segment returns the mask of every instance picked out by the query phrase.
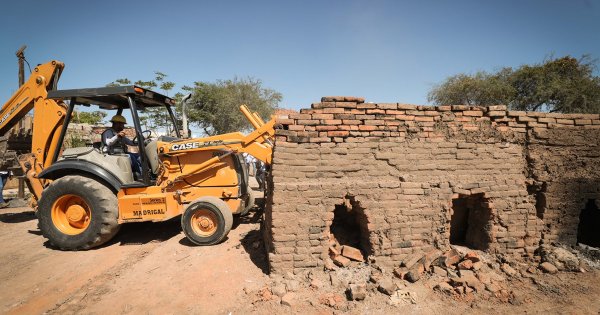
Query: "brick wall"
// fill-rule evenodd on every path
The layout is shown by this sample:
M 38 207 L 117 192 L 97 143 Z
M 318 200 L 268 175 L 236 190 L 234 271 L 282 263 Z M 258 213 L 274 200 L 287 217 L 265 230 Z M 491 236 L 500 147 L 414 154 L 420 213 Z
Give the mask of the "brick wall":
M 361 239 L 360 248 L 365 256 L 381 265 L 396 265 L 409 254 L 449 248 L 451 238 L 472 247 L 515 256 L 531 256 L 541 242 L 559 241 L 571 244 L 576 243 L 580 211 L 590 199 L 600 200 L 600 115 L 559 114 L 507 111 L 505 106 L 478 107 L 462 106 L 420 106 L 392 103 L 365 103 L 361 97 L 323 97 L 320 103 L 279 119 L 284 128 L 277 131 L 272 170 L 272 193 L 266 209 L 265 236 L 272 272 L 282 272 L 322 266 L 328 263 L 333 235 L 331 225 L 338 213 L 355 213 Z M 342 206 L 346 212 L 336 212 Z

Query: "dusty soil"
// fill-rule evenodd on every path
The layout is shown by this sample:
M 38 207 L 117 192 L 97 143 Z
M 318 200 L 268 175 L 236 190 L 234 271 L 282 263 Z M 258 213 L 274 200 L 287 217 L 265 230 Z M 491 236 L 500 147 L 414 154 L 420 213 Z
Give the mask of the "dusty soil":
M 515 297 L 505 302 L 495 298 L 476 298 L 467 302 L 431 289 L 436 280 L 405 283 L 403 289 L 413 292 L 416 304 L 388 305 L 389 297 L 376 291 L 369 291 L 364 301 L 343 301 L 337 309 L 323 302 L 329 294 L 344 296 L 344 292 L 325 283 L 320 289 L 310 288 L 306 275 L 294 275 L 301 283 L 294 293 L 291 307 L 280 304 L 280 298 L 270 293 L 273 277 L 267 276 L 267 263 L 260 235 L 260 212 L 237 221 L 227 240 L 219 245 L 208 247 L 193 246 L 182 233 L 178 219 L 162 223 L 144 223 L 124 225 L 117 237 L 107 245 L 89 251 L 65 252 L 51 248 L 39 232 L 33 212 L 28 208 L 0 209 L 0 313 L 15 314 L 39 314 L 43 313 L 78 314 L 164 314 L 187 313 L 193 314 L 298 313 L 320 314 L 339 313 L 411 313 L 434 314 L 485 313 L 599 314 L 600 310 L 600 272 L 592 269 L 585 273 L 562 272 L 552 275 L 540 273 L 507 281 Z

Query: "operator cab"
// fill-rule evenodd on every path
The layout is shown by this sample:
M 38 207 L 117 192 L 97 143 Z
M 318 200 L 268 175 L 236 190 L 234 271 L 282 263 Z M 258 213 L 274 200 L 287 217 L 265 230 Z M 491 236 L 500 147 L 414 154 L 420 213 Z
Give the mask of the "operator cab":
M 58 165 L 62 163 L 78 163 L 86 167 L 94 168 L 95 172 L 108 172 L 107 176 L 116 180 L 121 187 L 146 187 L 154 184 L 159 167 L 159 160 L 157 148 L 157 141 L 164 141 L 168 142 L 180 139 L 180 134 L 172 108 L 176 103 L 173 99 L 155 92 L 136 86 L 123 86 L 64 90 L 53 90 L 48 92 L 48 98 L 65 101 L 67 108 L 66 120 L 62 128 L 58 145 L 53 161 Z M 75 147 L 62 150 L 66 132 L 76 106 L 94 106 L 105 111 L 110 115 L 124 115 L 130 114 L 131 118 L 129 125 L 133 127 L 135 135 L 133 142 L 139 152 L 142 172 L 139 176 L 135 176 L 130 164 L 129 155 L 124 152 L 103 152 L 101 143 L 94 143 L 92 147 Z M 174 132 L 176 137 L 165 135 L 152 139 L 152 131 L 143 129 L 139 117 L 151 113 L 162 113 L 166 120 L 170 120 L 168 130 Z

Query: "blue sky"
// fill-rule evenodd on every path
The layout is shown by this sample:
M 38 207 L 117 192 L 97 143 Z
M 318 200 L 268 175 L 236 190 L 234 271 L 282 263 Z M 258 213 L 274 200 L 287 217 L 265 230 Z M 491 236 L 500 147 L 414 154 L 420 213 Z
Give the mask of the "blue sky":
M 500 67 L 539 62 L 551 54 L 555 56 L 589 54 L 600 59 L 600 0 L 442 1 L 189 1 L 41 1 L 21 0 L 2 2 L 0 24 L 0 99 L 3 104 L 17 88 L 17 60 L 14 53 L 23 44 L 29 45 L 25 55 L 32 66 L 53 59 L 61 60 L 67 64 L 58 87 L 64 89 L 102 86 L 116 78 L 127 77 L 133 80 L 152 78 L 154 69 L 169 74 L 168 79 L 181 86 L 196 81 L 211 81 L 239 76 L 252 76 L 263 80 L 264 85 L 283 93 L 282 108 L 305 108 L 325 95 L 344 95 L 361 96 L 372 102 L 396 102 L 426 104 L 427 93 L 433 85 L 458 72 L 492 71 Z

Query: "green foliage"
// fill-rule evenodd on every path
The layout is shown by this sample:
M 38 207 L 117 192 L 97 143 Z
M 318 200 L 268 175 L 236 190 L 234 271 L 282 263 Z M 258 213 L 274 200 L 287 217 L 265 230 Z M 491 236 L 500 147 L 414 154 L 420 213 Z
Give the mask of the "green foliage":
M 108 87 L 113 87 L 117 86 L 130 85 L 131 83 L 131 81 L 129 79 L 125 78 L 120 78 L 122 79 L 117 79 L 114 81 L 106 85 Z
M 239 106 L 243 104 L 248 105 L 252 112 L 256 112 L 266 120 L 274 111 L 283 97 L 280 93 L 268 88 L 263 88 L 261 80 L 249 77 L 244 79 L 235 78 L 231 80 L 219 80 L 215 82 L 195 82 L 193 86 L 182 86 L 180 90 L 193 95 L 187 110 L 189 123 L 198 126 L 204 130 L 207 135 L 212 135 L 238 131 L 250 130 L 252 128 L 239 110 Z M 164 108 L 147 108 L 140 116 L 140 120 L 145 129 L 156 129 L 163 128 L 167 134 L 173 133 L 170 117 Z M 156 70 L 154 79 L 147 81 L 139 80 L 134 82 L 135 85 L 149 89 L 160 88 L 167 96 L 177 84 L 165 80 L 167 75 Z M 181 100 L 185 94 L 179 91 L 173 96 L 177 104 L 175 111 L 178 117 L 181 117 Z M 132 84 L 127 78 L 113 81 L 108 85 L 115 86 Z
M 567 56 L 560 58 L 546 60 L 543 64 L 524 65 L 516 69 L 504 68 L 494 73 L 478 72 L 473 75 L 460 74 L 449 77 L 442 83 L 436 86 L 429 92 L 428 100 L 436 104 L 447 104 L 488 105 L 507 104 L 511 109 L 532 111 L 545 110 L 553 112 L 574 113 L 600 113 L 600 77 L 592 75 L 596 67 L 595 62 L 587 56 L 577 59 Z
M 171 120 L 168 113 L 165 108 L 149 108 L 140 113 L 140 122 L 144 129 L 156 130 L 161 129 L 167 134 L 171 134 L 173 131 Z M 133 84 L 143 88 L 153 90 L 158 86 L 166 95 L 175 87 L 175 83 L 169 81 L 165 81 L 167 75 L 159 71 L 155 71 L 155 76 L 153 80 L 146 81 L 140 80 L 135 81 Z M 131 81 L 125 77 L 121 79 L 117 79 L 106 86 L 114 86 L 131 85 Z
M 204 130 L 206 134 L 213 135 L 239 131 L 249 130 L 251 127 L 243 115 L 239 112 L 239 106 L 245 104 L 249 107 L 251 111 L 256 112 L 265 120 L 274 112 L 282 98 L 280 93 L 268 88 L 263 88 L 261 80 L 249 77 L 244 79 L 235 78 L 232 80 L 219 80 L 214 83 L 204 82 L 195 82 L 193 87 L 185 87 L 185 90 L 192 91 L 192 98 L 189 102 L 188 115 L 191 124 L 195 124 Z
M 102 111 L 97 111 L 89 112 L 77 111 L 74 115 L 72 121 L 72 122 L 77 123 L 84 123 L 92 125 L 98 125 L 102 123 L 104 119 L 107 115 L 107 113 Z

